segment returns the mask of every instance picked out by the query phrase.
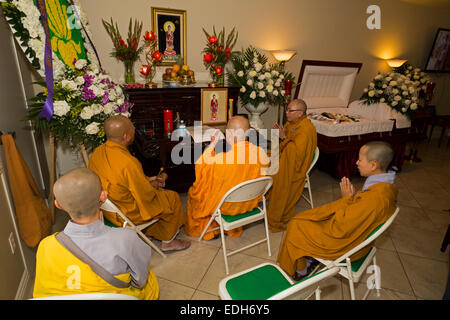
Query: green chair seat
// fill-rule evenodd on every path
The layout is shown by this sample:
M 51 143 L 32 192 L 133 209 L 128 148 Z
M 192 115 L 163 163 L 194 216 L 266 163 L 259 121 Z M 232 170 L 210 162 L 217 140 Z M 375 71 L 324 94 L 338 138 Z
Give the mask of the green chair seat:
M 224 220 L 228 223 L 231 223 L 248 217 L 261 213 L 261 210 L 257 207 L 252 210 L 245 213 L 240 214 L 236 215 L 227 215 L 223 214 L 221 215 L 223 219 Z
M 107 226 L 115 228 L 119 228 L 120 227 L 114 224 L 110 221 L 104 216 L 103 215 L 104 224 Z
M 232 279 L 228 280 L 226 284 L 226 289 L 233 300 L 265 300 L 278 293 L 290 287 L 291 285 L 287 279 L 283 276 L 277 268 L 271 265 L 266 265 L 264 266 Z

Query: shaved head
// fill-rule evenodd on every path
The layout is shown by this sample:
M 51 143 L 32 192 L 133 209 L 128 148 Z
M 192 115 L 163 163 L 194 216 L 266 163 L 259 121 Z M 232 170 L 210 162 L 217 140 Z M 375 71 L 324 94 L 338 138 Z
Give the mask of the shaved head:
M 394 154 L 393 150 L 390 144 L 386 142 L 380 141 L 374 141 L 368 143 L 364 145 L 366 148 L 366 152 L 365 154 L 368 161 L 377 161 L 379 166 L 380 170 L 386 172 L 393 158 Z
M 134 126 L 130 119 L 124 116 L 120 115 L 109 117 L 104 123 L 105 132 L 107 139 L 116 142 L 121 142 L 126 134 L 130 134 L 134 130 Z
M 54 185 L 54 190 L 53 190 L 56 200 L 60 205 L 72 218 L 77 219 L 94 216 L 98 211 L 100 204 L 99 200 L 102 190 L 101 181 L 95 172 L 87 168 L 79 168 L 72 170 L 57 180 Z
M 245 140 L 245 135 L 250 126 L 248 119 L 242 116 L 234 116 L 227 122 L 226 133 L 227 141 L 231 144 L 233 144 L 237 142 Z
M 290 102 L 291 107 L 295 109 L 300 110 L 304 112 L 308 111 L 307 110 L 307 106 L 305 101 L 301 99 L 295 99 Z

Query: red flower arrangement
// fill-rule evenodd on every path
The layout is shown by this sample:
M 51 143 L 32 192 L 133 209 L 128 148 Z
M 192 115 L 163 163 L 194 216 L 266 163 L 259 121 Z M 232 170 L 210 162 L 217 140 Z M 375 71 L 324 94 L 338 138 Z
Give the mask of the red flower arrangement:
M 146 48 L 145 49 L 145 57 L 147 61 L 147 64 L 142 66 L 140 70 L 141 75 L 147 80 L 146 87 L 157 87 L 156 83 L 152 82 L 153 77 L 155 76 L 156 70 L 156 66 L 159 65 L 162 59 L 162 53 L 156 50 L 157 42 L 157 38 L 153 31 L 146 31 L 144 35 L 144 40 Z
M 207 46 L 202 50 L 204 66 L 209 70 L 214 82 L 210 85 L 224 85 L 224 76 L 225 66 L 231 57 L 236 53 L 232 51 L 238 37 L 238 33 L 234 27 L 229 35 L 225 38 L 225 31 L 224 27 L 218 35 L 216 32 L 215 27 L 213 27 L 213 34 L 209 34 L 204 28 L 202 28 L 207 40 Z

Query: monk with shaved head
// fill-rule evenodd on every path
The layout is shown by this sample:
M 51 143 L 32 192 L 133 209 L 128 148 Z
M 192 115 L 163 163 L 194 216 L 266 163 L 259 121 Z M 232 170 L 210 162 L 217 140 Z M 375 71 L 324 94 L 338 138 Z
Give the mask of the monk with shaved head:
M 141 163 L 128 151 L 128 147 L 133 143 L 135 135 L 135 128 L 130 119 L 120 114 L 107 119 L 104 124 L 107 141 L 94 150 L 89 160 L 89 168 L 96 172 L 100 178 L 104 190 L 108 191 L 108 197 L 135 225 L 140 225 L 155 219 L 160 219 L 142 231 L 147 235 L 162 241 L 161 251 L 168 253 L 187 249 L 190 245 L 189 241 L 176 239 L 177 234 L 187 219 L 178 193 L 164 189 L 165 181 L 159 177 L 149 177 L 145 175 Z M 116 213 L 104 212 L 106 219 L 117 226 L 121 226 L 124 222 Z
M 188 191 L 187 208 L 187 223 L 184 227 L 185 232 L 192 237 L 200 237 L 207 225 L 211 217 L 225 193 L 238 184 L 248 180 L 254 179 L 265 175 L 266 168 L 269 164 L 269 160 L 264 150 L 245 140 L 250 127 L 248 119 L 241 116 L 234 116 L 228 122 L 226 129 L 226 142 L 229 147 L 227 152 L 216 152 L 215 147 L 220 138 L 224 136 L 218 129 L 212 137 L 210 145 L 205 149 L 202 155 L 195 165 L 195 181 Z M 258 206 L 258 199 L 250 201 L 237 203 L 226 203 L 222 205 L 221 210 L 222 214 L 235 215 L 251 211 Z M 203 237 L 204 240 L 210 240 L 218 236 L 220 231 L 216 230 L 207 232 Z M 242 227 L 226 232 L 230 237 L 239 237 L 243 231 Z M 214 221 L 207 230 L 217 228 L 218 224 Z
M 36 276 L 33 296 L 36 298 L 49 296 L 101 292 L 120 293 L 135 296 L 140 299 L 158 299 L 159 289 L 157 280 L 150 267 L 151 248 L 131 229 L 121 228 L 112 228 L 105 225 L 100 207 L 107 198 L 107 192 L 102 190 L 101 181 L 95 172 L 86 168 L 79 168 L 71 171 L 57 180 L 54 186 L 55 203 L 56 207 L 68 213 L 71 219 L 61 233 L 67 236 L 74 244 L 75 248 L 67 247 L 67 243 L 61 243 L 58 232 L 42 240 L 38 248 L 36 259 Z M 109 281 L 91 268 L 94 262 L 117 279 L 123 281 L 124 285 L 119 287 Z M 88 256 L 93 262 L 86 260 L 78 251 Z
M 312 162 L 317 144 L 317 136 L 315 127 L 307 117 L 307 105 L 305 101 L 300 99 L 295 99 L 288 104 L 285 111 L 287 121 L 284 127 L 275 122 L 273 129 L 279 129 L 279 163 L 278 170 L 273 176 L 273 185 L 267 196 L 268 201 L 267 210 L 269 229 L 273 232 L 280 232 L 285 230 L 288 222 L 295 214 L 295 207 L 302 194 L 306 180 L 306 174 Z
M 387 171 L 394 154 L 392 148 L 388 143 L 380 141 L 366 143 L 360 148 L 359 157 L 356 163 L 361 175 L 367 178 L 360 192 L 355 192 L 355 188 L 347 177 L 342 178 L 340 183 L 341 195 L 340 199 L 329 204 L 299 213 L 289 222 L 278 257 L 278 261 L 281 267 L 297 281 L 305 277 L 313 270 L 318 262 L 312 258 L 318 258 L 326 260 L 335 260 L 365 240 L 378 226 L 387 221 L 396 209 L 397 190 L 394 184 L 395 172 Z M 356 253 L 351 257 L 351 261 L 355 261 L 365 256 L 369 252 L 370 246 Z

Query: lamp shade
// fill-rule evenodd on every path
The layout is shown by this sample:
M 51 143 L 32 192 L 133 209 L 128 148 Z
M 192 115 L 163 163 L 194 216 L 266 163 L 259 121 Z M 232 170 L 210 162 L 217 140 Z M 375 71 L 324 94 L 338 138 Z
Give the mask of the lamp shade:
M 407 62 L 407 60 L 401 59 L 388 59 L 390 60 L 386 60 L 387 64 L 392 68 L 398 68 L 402 66 L 403 64 Z
M 284 61 L 289 61 L 296 53 L 296 51 L 292 50 L 273 50 L 269 52 L 271 52 L 275 59 L 281 62 Z

